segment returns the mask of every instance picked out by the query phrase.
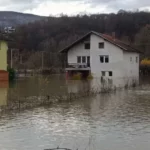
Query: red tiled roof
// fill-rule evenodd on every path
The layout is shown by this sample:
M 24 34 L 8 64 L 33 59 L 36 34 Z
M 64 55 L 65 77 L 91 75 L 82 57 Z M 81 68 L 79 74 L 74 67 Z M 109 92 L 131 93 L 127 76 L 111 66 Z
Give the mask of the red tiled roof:
M 141 53 L 141 52 L 130 45 L 120 40 L 115 38 L 115 37 L 105 34 L 103 34 L 103 38 L 104 37 L 111 41 L 115 44 L 119 45 L 120 46 L 125 50 L 129 52 L 136 52 Z

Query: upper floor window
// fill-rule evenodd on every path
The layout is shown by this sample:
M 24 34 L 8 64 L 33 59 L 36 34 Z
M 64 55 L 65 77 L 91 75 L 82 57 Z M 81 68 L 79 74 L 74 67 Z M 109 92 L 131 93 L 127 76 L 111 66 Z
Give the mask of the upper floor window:
M 89 61 L 90 62 L 90 60 L 89 59 L 91 58 L 88 58 L 90 56 L 77 56 L 77 62 L 78 64 L 83 63 L 87 63 Z
M 103 63 L 109 63 L 109 56 L 107 55 L 102 55 L 104 56 L 100 56 L 100 62 Z
M 85 49 L 90 49 L 90 43 L 85 43 L 84 46 Z
M 86 63 L 86 56 L 82 56 L 82 63 Z
M 138 63 L 138 57 L 136 57 L 136 63 Z
M 78 56 L 77 59 L 77 63 L 81 63 L 81 56 Z
M 100 42 L 99 44 L 99 48 L 102 49 L 104 48 L 104 42 Z

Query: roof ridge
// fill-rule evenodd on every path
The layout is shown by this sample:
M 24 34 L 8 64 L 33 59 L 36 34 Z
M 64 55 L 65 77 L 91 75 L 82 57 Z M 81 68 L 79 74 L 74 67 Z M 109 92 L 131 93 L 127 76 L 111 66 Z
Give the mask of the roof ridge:
M 61 52 L 59 53 L 66 51 L 67 51 L 72 47 L 79 43 L 80 41 L 84 40 L 84 39 L 92 34 L 94 34 L 105 40 L 106 40 L 112 44 L 118 47 L 119 47 L 125 51 L 134 52 L 140 52 L 139 50 L 124 42 L 118 39 L 113 40 L 115 39 L 112 38 L 114 37 L 108 34 L 99 33 L 95 31 L 91 31 L 89 32 L 74 42 L 68 46 L 64 49 L 58 52 Z

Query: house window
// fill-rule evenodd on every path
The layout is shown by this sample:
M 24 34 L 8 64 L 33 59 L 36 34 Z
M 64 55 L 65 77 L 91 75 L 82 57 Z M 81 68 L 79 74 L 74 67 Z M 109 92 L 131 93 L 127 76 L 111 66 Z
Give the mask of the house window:
M 105 55 L 107 56 L 100 56 L 100 62 L 103 63 L 109 63 L 109 56 Z
M 105 56 L 105 63 L 109 63 L 109 57 L 107 56 Z
M 104 63 L 104 56 L 100 56 L 100 62 L 103 63 Z
M 109 71 L 109 76 L 113 76 L 113 72 L 111 71 Z
M 105 71 L 102 71 L 102 76 L 105 76 L 106 72 L 105 74 Z
M 86 49 L 90 49 L 90 43 L 86 43 L 84 44 L 85 48 Z
M 136 63 L 138 63 L 138 57 L 136 57 Z
M 87 56 L 87 66 L 90 67 L 90 56 Z
M 132 62 L 132 57 L 130 57 L 130 62 Z
M 86 63 L 86 56 L 82 56 L 82 63 Z
M 77 56 L 77 63 L 81 64 L 82 63 L 89 63 L 90 65 L 90 56 Z
M 100 42 L 99 44 L 99 48 L 102 49 L 104 48 L 104 42 Z
M 81 63 L 81 56 L 78 56 L 77 59 L 77 63 Z

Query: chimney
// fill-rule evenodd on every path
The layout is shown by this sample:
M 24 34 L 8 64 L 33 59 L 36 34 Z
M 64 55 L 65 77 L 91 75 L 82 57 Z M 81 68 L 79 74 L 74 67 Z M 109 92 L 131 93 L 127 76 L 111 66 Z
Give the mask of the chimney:
M 112 37 L 114 41 L 116 40 L 116 36 L 115 32 L 112 32 Z

